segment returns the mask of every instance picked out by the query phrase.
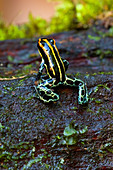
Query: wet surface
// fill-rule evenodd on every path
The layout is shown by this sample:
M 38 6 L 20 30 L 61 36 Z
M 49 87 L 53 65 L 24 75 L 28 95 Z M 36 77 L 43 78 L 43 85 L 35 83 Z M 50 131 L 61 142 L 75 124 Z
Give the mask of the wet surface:
M 34 87 L 35 76 L 41 60 L 36 48 L 36 39 L 32 40 L 9 40 L 0 42 L 0 60 L 1 64 L 0 73 L 0 139 L 0 163 L 1 169 L 71 169 L 112 169 L 113 167 L 113 45 L 113 38 L 107 36 L 103 36 L 99 34 L 100 29 L 104 35 L 109 31 L 101 27 L 91 28 L 91 29 L 79 32 L 78 33 L 74 31 L 65 33 L 57 34 L 50 36 L 56 39 L 58 48 L 62 57 L 68 60 L 70 64 L 67 73 L 72 76 L 82 79 L 87 83 L 89 94 L 89 101 L 88 105 L 80 106 L 77 102 L 77 89 L 65 87 L 59 87 L 54 90 L 59 94 L 60 98 L 58 102 L 47 104 L 43 103 L 37 99 Z M 65 134 L 65 127 L 69 130 L 67 134 Z M 23 78 L 18 78 L 21 76 L 26 76 Z M 13 80 L 12 76 L 16 76 Z

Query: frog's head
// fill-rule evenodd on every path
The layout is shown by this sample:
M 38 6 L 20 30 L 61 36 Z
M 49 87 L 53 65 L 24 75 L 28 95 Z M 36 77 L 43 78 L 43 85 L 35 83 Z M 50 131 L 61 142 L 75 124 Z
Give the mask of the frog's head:
M 38 40 L 37 45 L 39 52 L 43 58 L 45 54 L 46 55 L 51 53 L 52 54 L 54 50 L 53 48 L 56 48 L 55 44 L 55 40 L 53 39 L 41 38 L 39 39 Z
M 41 47 L 43 50 L 48 50 L 50 47 L 55 45 L 55 40 L 54 39 L 40 38 L 39 40 L 38 38 L 37 46 L 40 51 Z

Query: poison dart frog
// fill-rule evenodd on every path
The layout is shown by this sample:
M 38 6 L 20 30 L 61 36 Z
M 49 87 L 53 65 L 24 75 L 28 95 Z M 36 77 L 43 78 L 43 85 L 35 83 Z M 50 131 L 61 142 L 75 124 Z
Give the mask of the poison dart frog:
M 80 104 L 84 104 L 88 102 L 88 93 L 87 88 L 85 84 L 82 80 L 75 78 L 73 78 L 73 79 L 66 76 L 66 73 L 65 73 L 68 68 L 69 62 L 66 60 L 61 58 L 59 54 L 59 52 L 56 46 L 55 41 L 54 39 L 40 38 L 37 43 L 38 50 L 42 58 L 42 61 L 39 68 L 39 71 L 36 77 L 35 86 L 36 91 L 39 99 L 46 103 L 53 101 L 54 102 L 58 100 L 59 100 L 59 95 L 54 92 L 53 92 L 52 88 L 56 87 L 61 84 L 66 86 L 77 87 L 78 87 L 78 103 Z M 45 68 L 47 72 L 47 78 L 44 78 L 44 75 L 42 75 L 43 69 Z

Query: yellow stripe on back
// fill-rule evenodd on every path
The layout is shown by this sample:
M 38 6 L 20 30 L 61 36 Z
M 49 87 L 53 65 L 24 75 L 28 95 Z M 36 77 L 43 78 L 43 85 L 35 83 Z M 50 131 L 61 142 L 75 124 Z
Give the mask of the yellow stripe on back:
M 41 43 L 39 43 L 39 45 L 43 50 L 47 56 L 48 60 L 50 64 L 51 70 L 52 71 L 54 76 L 55 76 L 55 71 L 53 67 L 53 65 L 50 59 L 49 55 Z M 41 54 L 40 52 L 40 54 L 43 59 L 43 56 Z M 41 41 L 41 39 L 38 40 Z M 44 40 L 46 40 L 45 38 Z M 47 42 L 46 41 L 46 43 L 47 43 Z M 46 68 L 47 68 L 47 67 L 46 66 Z
M 50 44 L 47 39 L 44 39 L 44 40 L 48 45 L 52 51 L 53 54 L 59 70 L 59 73 L 60 73 L 60 81 L 62 81 L 62 72 L 61 72 L 61 69 L 58 60 L 57 60 L 57 57 L 55 56 L 55 53 L 54 53 L 53 47 L 51 46 L 51 44 Z M 60 55 L 59 57 L 61 61 L 62 62 L 61 58 L 60 58 Z M 59 51 L 57 50 L 57 51 Z M 56 47 L 56 46 L 55 46 Z M 56 48 L 57 49 L 57 48 Z

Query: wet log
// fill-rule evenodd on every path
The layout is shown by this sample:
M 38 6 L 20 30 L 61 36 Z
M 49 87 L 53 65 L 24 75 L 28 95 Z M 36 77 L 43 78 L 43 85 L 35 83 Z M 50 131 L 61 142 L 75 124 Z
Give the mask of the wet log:
M 78 32 L 74 31 L 50 35 L 49 38 L 55 38 L 59 50 L 62 57 L 68 60 L 70 64 L 67 73 L 70 76 L 79 78 L 86 82 L 89 93 L 89 101 L 87 105 L 78 105 L 77 100 L 77 89 L 68 87 L 59 87 L 55 89 L 60 97 L 59 101 L 52 103 L 46 104 L 37 99 L 34 84 L 35 78 L 41 59 L 37 52 L 36 45 L 37 39 L 29 40 L 8 40 L 0 42 L 0 78 L 0 156 L 0 165 L 1 169 L 46 169 L 112 169 L 113 167 L 113 38 L 109 36 L 108 32 L 110 31 L 101 26 L 95 26 L 89 29 Z M 31 67 L 26 67 L 27 72 L 18 72 L 24 69 L 26 65 Z

